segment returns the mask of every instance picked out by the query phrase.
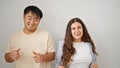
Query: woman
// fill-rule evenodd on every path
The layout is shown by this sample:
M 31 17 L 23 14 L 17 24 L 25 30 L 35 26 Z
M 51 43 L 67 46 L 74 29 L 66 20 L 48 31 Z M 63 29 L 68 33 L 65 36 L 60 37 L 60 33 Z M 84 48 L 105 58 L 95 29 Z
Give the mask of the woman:
M 56 68 L 97 68 L 97 64 L 95 63 L 96 59 L 96 55 L 97 55 L 96 49 L 92 39 L 91 38 L 84 23 L 78 18 L 74 18 L 72 19 L 68 22 L 68 23 L 65 36 L 64 41 L 60 41 L 59 44 L 59 45 L 56 57 L 57 65 L 56 63 Z

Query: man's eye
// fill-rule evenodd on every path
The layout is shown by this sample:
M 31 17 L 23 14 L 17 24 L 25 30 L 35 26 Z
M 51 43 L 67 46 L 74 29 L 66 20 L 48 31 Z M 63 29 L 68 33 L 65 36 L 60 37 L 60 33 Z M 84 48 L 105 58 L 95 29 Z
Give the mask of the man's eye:
M 29 20 L 31 20 L 31 18 L 26 18 Z
M 38 19 L 35 19 L 35 21 L 38 21 Z
M 27 18 L 30 20 L 31 20 L 31 18 Z

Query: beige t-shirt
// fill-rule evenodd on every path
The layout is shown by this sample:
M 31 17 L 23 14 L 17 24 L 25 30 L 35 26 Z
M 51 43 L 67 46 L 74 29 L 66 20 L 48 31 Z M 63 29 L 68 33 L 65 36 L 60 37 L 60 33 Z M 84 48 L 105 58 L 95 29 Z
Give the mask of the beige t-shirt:
M 55 48 L 54 48 L 52 39 L 50 35 L 47 31 L 40 30 L 36 30 L 33 34 L 28 35 L 23 32 L 23 30 L 22 30 L 20 31 L 19 31 L 14 34 L 10 37 L 10 40 L 8 46 L 7 52 L 11 52 L 12 50 L 16 50 L 20 48 L 20 52 L 19 50 L 20 55 L 19 59 L 15 61 L 16 63 L 16 68 L 51 68 L 51 66 L 50 62 L 46 62 L 36 63 L 33 58 L 34 55 L 33 52 L 34 51 L 41 54 L 45 54 L 49 52 L 54 52 L 55 50 Z

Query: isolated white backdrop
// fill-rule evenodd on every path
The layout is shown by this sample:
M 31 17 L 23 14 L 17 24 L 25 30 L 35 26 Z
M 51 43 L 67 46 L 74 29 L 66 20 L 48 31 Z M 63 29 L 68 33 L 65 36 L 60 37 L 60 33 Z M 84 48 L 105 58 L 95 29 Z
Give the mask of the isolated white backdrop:
M 4 59 L 4 54 L 6 49 L 9 36 L 14 32 L 22 28 L 23 28 L 23 19 L 22 17 L 24 8 L 29 5 L 35 5 L 41 8 L 43 12 L 44 16 L 40 23 L 39 28 L 42 28 L 50 32 L 52 36 L 55 43 L 56 51 L 57 49 L 57 42 L 62 39 L 64 38 L 65 31 L 67 23 L 70 19 L 74 17 L 78 17 L 82 19 L 86 25 L 90 34 L 92 37 L 96 45 L 97 50 L 99 54 L 99 56 L 97 62 L 99 66 L 99 68 L 120 68 L 120 63 L 119 65 L 120 59 L 120 52 L 119 54 L 120 46 L 120 39 L 119 41 L 120 35 L 120 12 L 120 0 L 0 0 L 0 68 L 14 68 L 14 63 L 10 64 L 11 63 L 6 63 Z M 54 68 L 55 64 L 54 63 L 56 62 L 52 62 L 52 68 Z

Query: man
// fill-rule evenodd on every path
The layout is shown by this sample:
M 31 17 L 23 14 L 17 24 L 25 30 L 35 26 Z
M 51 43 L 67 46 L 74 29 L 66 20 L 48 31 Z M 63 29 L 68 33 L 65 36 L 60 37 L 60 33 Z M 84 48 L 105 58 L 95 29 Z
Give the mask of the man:
M 38 26 L 40 21 L 43 16 L 43 13 L 42 12 L 38 7 L 34 6 L 29 6 L 25 8 L 24 11 L 23 20 L 24 18 L 24 28 L 21 30 L 13 34 L 10 38 L 10 39 L 7 51 L 5 54 L 5 60 L 10 63 L 15 62 L 16 64 L 16 68 L 51 68 L 50 61 L 54 60 L 55 58 L 55 50 L 53 44 L 53 42 L 49 33 L 48 32 L 41 29 L 37 29 Z

